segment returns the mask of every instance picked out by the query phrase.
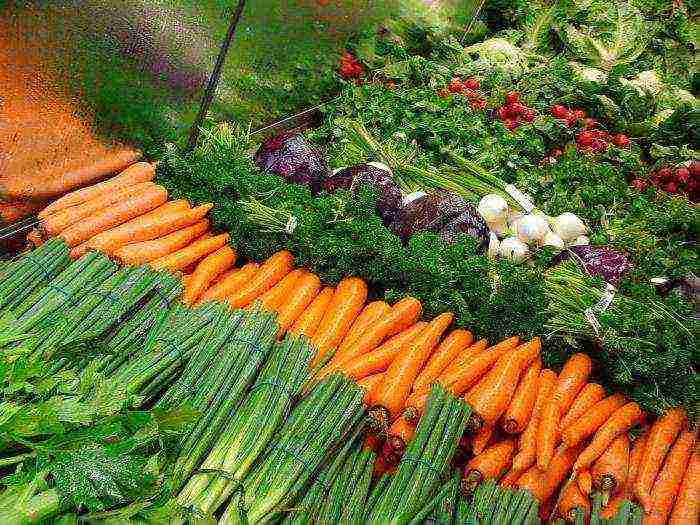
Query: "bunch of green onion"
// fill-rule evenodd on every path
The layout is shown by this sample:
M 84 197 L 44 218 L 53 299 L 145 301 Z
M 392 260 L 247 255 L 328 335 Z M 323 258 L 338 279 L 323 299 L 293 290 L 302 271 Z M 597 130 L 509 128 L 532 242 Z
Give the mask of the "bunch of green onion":
M 471 494 L 466 494 L 459 502 L 457 510 L 457 519 L 459 523 L 473 522 L 483 524 L 499 525 L 503 523 L 529 525 L 539 524 L 539 503 L 533 497 L 529 491 L 521 489 L 515 490 L 498 486 L 494 480 L 489 480 L 479 485 Z

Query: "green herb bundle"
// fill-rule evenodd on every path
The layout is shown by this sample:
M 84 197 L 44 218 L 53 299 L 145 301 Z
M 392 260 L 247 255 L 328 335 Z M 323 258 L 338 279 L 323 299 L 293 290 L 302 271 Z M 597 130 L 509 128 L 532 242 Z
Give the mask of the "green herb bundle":
M 455 522 L 456 512 L 459 495 L 461 481 L 459 471 L 455 471 L 449 479 L 439 490 L 436 495 L 416 516 L 411 522 L 411 525 L 421 525 L 425 524 L 444 525 L 449 525 Z
M 460 438 L 465 428 L 470 412 L 468 405 L 450 395 L 440 385 L 434 385 L 428 399 L 425 413 L 419 423 L 414 436 L 400 462 L 396 472 L 388 486 L 374 506 L 368 510 L 367 520 L 372 523 L 391 524 L 407 524 L 430 501 L 439 485 L 456 450 Z
M 457 510 L 457 523 L 473 523 L 497 525 L 504 523 L 516 525 L 535 525 L 540 523 L 539 514 L 539 504 L 528 491 L 519 489 L 515 490 L 498 486 L 495 480 L 490 480 L 481 484 L 470 494 L 463 495 L 459 502 Z

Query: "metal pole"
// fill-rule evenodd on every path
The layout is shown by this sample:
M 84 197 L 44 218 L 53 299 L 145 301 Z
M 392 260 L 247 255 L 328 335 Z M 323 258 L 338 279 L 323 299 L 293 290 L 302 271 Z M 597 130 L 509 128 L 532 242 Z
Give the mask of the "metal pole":
M 219 52 L 214 68 L 206 86 L 199 112 L 191 128 L 187 145 L 186 152 L 192 152 L 196 146 L 199 133 L 202 123 L 208 112 L 214 97 L 228 50 L 235 34 L 235 31 L 242 14 L 245 4 L 245 0 L 239 0 L 234 14 Z

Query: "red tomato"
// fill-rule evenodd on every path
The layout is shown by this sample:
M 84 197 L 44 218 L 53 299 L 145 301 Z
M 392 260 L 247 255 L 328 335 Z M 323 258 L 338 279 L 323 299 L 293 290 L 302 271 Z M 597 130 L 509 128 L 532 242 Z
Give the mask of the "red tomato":
M 558 157 L 562 155 L 563 153 L 562 149 L 556 148 L 550 152 L 550 155 L 554 157 Z
M 519 101 L 519 92 L 515 91 L 511 91 L 506 94 L 505 99 L 507 104 L 511 104 L 515 103 Z
M 660 169 L 659 169 L 657 173 L 658 177 L 661 181 L 667 181 L 672 178 L 672 173 L 669 167 L 664 167 Z
M 461 81 L 458 77 L 453 77 L 450 81 L 448 85 L 448 90 L 453 93 L 457 93 L 462 91 L 463 87 L 463 85 Z
M 550 111 L 552 116 L 559 119 L 564 119 L 567 117 L 568 111 L 564 106 L 560 105 L 556 105 L 552 107 Z
M 496 115 L 499 120 L 505 121 L 509 117 L 509 113 L 506 107 L 498 107 L 496 111 Z
M 624 134 L 620 133 L 618 134 L 617 134 L 612 137 L 612 141 L 615 146 L 622 148 L 628 147 L 630 145 L 630 141 L 629 138 Z
M 634 179 L 631 183 L 631 185 L 640 191 L 644 191 L 647 187 L 647 183 L 645 180 L 637 178 L 638 179 Z
M 607 149 L 608 145 L 604 140 L 598 139 L 594 139 L 592 146 L 594 152 L 599 153 L 604 153 Z
M 527 108 L 522 115 L 524 121 L 529 122 L 535 121 L 534 120 L 536 116 L 535 111 L 529 108 Z
M 512 116 L 517 116 L 522 115 L 527 108 L 522 104 L 517 102 L 513 102 L 515 103 L 510 103 L 507 107 L 508 112 Z
M 591 132 L 583 131 L 576 136 L 576 140 L 577 144 L 583 147 L 588 147 L 593 146 L 595 140 L 595 136 Z
M 664 189 L 668 192 L 674 194 L 678 192 L 678 187 L 676 183 L 674 182 L 669 182 L 665 184 Z
M 690 180 L 690 172 L 687 168 L 683 167 L 679 167 L 681 168 L 677 168 L 675 172 L 675 176 L 678 182 L 685 184 Z
M 471 76 L 470 78 L 466 79 L 464 83 L 464 88 L 472 90 L 476 90 L 480 88 L 480 82 Z

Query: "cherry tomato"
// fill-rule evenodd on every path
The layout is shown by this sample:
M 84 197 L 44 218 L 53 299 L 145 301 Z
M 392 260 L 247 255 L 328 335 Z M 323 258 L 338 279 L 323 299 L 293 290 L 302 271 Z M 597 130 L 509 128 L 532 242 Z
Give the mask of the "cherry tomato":
M 658 177 L 661 181 L 667 181 L 672 178 L 672 173 L 669 167 L 664 167 L 660 169 L 659 169 L 657 173 Z
M 520 96 L 519 92 L 515 91 L 510 91 L 506 94 L 505 99 L 507 104 L 511 104 L 515 103 L 519 101 L 519 96 Z
M 526 122 L 531 122 L 535 120 L 536 115 L 535 111 L 529 108 L 528 108 L 523 112 L 522 117 Z
M 550 152 L 550 155 L 554 157 L 558 157 L 562 155 L 563 153 L 562 149 L 556 148 Z
M 638 179 L 634 179 L 631 183 L 631 185 L 640 191 L 644 191 L 647 187 L 647 183 L 645 180 L 637 178 Z
M 618 134 L 617 134 L 612 137 L 612 141 L 615 146 L 622 148 L 628 147 L 630 145 L 630 141 L 629 138 L 624 134 L 620 133 Z
M 685 184 L 690 180 L 690 170 L 684 167 L 679 167 L 681 168 L 677 168 L 675 172 L 675 176 L 678 182 Z
M 664 189 L 668 192 L 674 194 L 678 192 L 678 187 L 676 183 L 674 182 L 669 182 L 665 184 Z
M 552 107 L 550 111 L 552 116 L 559 119 L 564 119 L 567 117 L 568 111 L 564 106 L 560 105 L 556 105 Z
M 509 113 L 506 107 L 498 107 L 496 111 L 496 115 L 498 119 L 504 121 L 508 119 L 509 117 Z
M 466 79 L 464 83 L 464 87 L 467 89 L 476 90 L 480 88 L 480 82 L 471 76 L 470 78 Z
M 595 140 L 595 136 L 590 132 L 584 131 L 577 135 L 576 140 L 577 144 L 583 147 L 588 147 L 593 146 Z
M 450 81 L 448 85 L 448 90 L 453 93 L 458 93 L 462 91 L 463 87 L 463 85 L 461 81 L 458 77 L 453 77 Z

